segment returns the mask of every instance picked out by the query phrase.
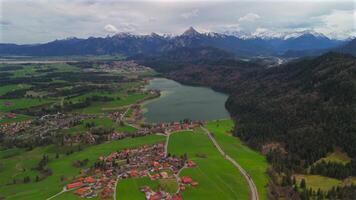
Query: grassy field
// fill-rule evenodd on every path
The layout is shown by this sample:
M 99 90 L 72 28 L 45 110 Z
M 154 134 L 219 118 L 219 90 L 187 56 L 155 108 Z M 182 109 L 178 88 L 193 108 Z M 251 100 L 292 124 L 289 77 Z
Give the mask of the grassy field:
M 12 85 L 1 86 L 0 89 L 0 96 L 5 94 L 9 92 L 11 92 L 22 89 L 27 89 L 31 87 L 31 85 L 25 84 L 10 84 Z
M 356 184 L 356 177 L 350 177 L 343 180 L 340 180 L 333 178 L 317 175 L 309 175 L 299 174 L 295 174 L 294 176 L 296 179 L 298 186 L 303 178 L 305 180 L 307 188 L 311 188 L 316 191 L 320 188 L 323 191 L 327 191 L 331 189 L 333 188 L 331 187 L 343 186 L 347 185 Z
M 12 118 L 0 118 L 0 124 L 8 123 L 17 122 L 28 120 L 34 118 L 32 117 L 27 115 L 17 114 L 16 117 Z M 0 114 L 1 116 L 1 112 Z
M 22 98 L 18 99 L 0 99 L 0 111 L 4 112 L 8 112 L 13 110 L 27 108 L 41 105 L 46 104 L 53 102 L 54 101 L 43 99 L 39 99 L 25 98 Z M 6 106 L 8 105 L 4 105 L 8 102 L 12 105 Z
M 307 187 L 310 188 L 311 188 L 316 191 L 320 188 L 322 191 L 326 191 L 330 190 L 333 186 L 337 186 L 342 184 L 342 181 L 337 179 L 327 177 L 316 175 L 305 175 L 297 174 L 299 175 L 295 175 L 296 180 L 298 185 L 299 185 L 302 179 L 305 179 Z
M 187 152 L 188 159 L 194 160 L 198 166 L 194 168 L 184 169 L 180 175 L 181 176 L 189 176 L 200 184 L 194 188 L 187 188 L 183 193 L 183 199 L 201 199 L 218 200 L 225 199 L 223 200 L 234 199 L 248 199 L 249 195 L 249 192 L 247 184 L 242 176 L 236 168 L 229 162 L 223 158 L 215 148 L 207 136 L 200 129 L 193 132 L 189 131 L 179 132 L 172 134 L 169 143 L 169 153 L 176 155 L 182 155 Z
M 234 125 L 232 120 L 227 119 L 225 120 L 213 121 L 207 123 L 206 127 L 214 136 L 217 141 L 225 152 L 234 159 L 250 174 L 253 179 L 255 183 L 261 200 L 267 199 L 267 191 L 266 187 L 268 183 L 269 179 L 266 173 L 268 166 L 267 162 L 265 157 L 259 153 L 249 148 L 240 141 L 239 138 L 231 136 L 231 131 Z
M 82 121 L 82 124 L 72 127 L 68 129 L 63 129 L 64 132 L 70 134 L 75 134 L 82 133 L 88 131 L 89 131 L 90 128 L 86 127 L 85 124 L 88 123 L 93 123 L 97 126 L 100 126 L 108 128 L 112 128 L 118 131 L 123 132 L 131 133 L 136 131 L 137 129 L 131 126 L 124 124 L 125 125 L 120 125 L 112 121 L 112 119 L 105 117 L 99 117 L 101 118 L 90 119 L 86 119 Z
M 54 198 L 52 199 L 55 200 L 82 200 L 86 198 L 83 198 L 73 193 L 75 192 L 71 191 L 68 191 L 70 192 L 65 192 L 61 194 Z M 89 199 L 94 200 L 101 200 L 101 199 L 98 195 L 97 197 L 91 198 Z M 112 198 L 108 198 L 107 200 L 114 199 Z
M 114 100 L 109 102 L 99 103 L 95 103 L 85 108 L 80 110 L 80 112 L 88 114 L 95 114 L 113 111 L 116 110 L 121 107 L 124 106 L 132 104 L 147 97 L 147 95 L 142 93 L 133 93 L 135 94 L 130 94 L 123 96 L 122 95 L 120 99 L 116 99 Z
M 59 151 L 54 146 L 50 146 L 39 148 L 5 159 L 1 159 L 0 162 L 2 166 L 0 172 L 1 182 L 6 183 L 11 182 L 14 176 L 18 176 L 18 172 L 22 176 L 29 175 L 33 181 L 36 172 L 30 169 L 36 166 L 42 157 L 43 154 L 49 155 L 50 160 L 48 167 L 53 170 L 53 174 L 40 182 L 33 182 L 26 184 L 4 185 L 0 185 L 0 196 L 6 197 L 7 200 L 15 199 L 32 200 L 45 199 L 59 192 L 67 182 L 61 182 L 59 177 L 63 176 L 70 179 L 79 174 L 79 168 L 75 168 L 72 163 L 77 160 L 89 159 L 88 167 L 91 165 L 97 160 L 100 155 L 105 155 L 124 148 L 129 148 L 143 145 L 144 144 L 153 144 L 165 140 L 163 136 L 150 135 L 150 136 L 135 138 L 130 138 L 122 140 L 118 140 L 89 147 L 81 151 L 68 155 L 61 154 L 57 160 L 55 157 L 55 151 Z M 22 168 L 27 168 L 26 172 L 23 172 Z
M 328 154 L 325 158 L 322 158 L 315 163 L 317 163 L 322 161 L 329 162 L 335 162 L 339 163 L 346 164 L 351 161 L 351 159 L 346 153 L 339 150 L 337 150 L 332 153 Z

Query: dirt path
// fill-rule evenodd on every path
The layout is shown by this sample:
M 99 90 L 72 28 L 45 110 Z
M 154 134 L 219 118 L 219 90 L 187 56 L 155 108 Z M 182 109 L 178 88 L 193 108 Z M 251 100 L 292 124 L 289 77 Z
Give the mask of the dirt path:
M 164 152 L 165 150 L 165 156 L 169 155 L 168 154 L 168 150 L 169 140 L 171 133 L 168 133 L 166 136 L 165 147 Z
M 201 127 L 208 136 L 218 150 L 224 157 L 226 159 L 232 163 L 240 172 L 244 177 L 248 184 L 250 189 L 250 200 L 259 200 L 259 199 L 256 186 L 255 184 L 248 173 L 233 159 L 222 150 L 222 149 L 215 139 L 211 134 L 205 127 Z
M 65 192 L 70 191 L 71 190 L 67 190 L 66 187 L 63 187 L 63 190 L 56 194 L 46 199 L 49 200 L 50 200 L 60 195 Z
M 116 197 L 117 186 L 118 182 L 119 179 L 117 177 L 115 184 L 113 198 L 113 200 L 114 200 L 118 199 Z

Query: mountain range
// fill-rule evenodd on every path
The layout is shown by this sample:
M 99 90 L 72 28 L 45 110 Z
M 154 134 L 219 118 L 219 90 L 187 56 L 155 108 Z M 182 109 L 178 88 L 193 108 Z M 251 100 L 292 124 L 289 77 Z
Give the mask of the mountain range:
M 152 55 L 161 53 L 166 51 L 184 47 L 192 48 L 201 47 L 215 47 L 232 53 L 238 56 L 259 56 L 282 55 L 291 51 L 295 52 L 306 51 L 318 51 L 335 48 L 344 45 L 347 41 L 343 40 L 331 39 L 319 33 L 311 32 L 302 32 L 286 35 L 270 37 L 264 37 L 264 35 L 255 35 L 252 37 L 239 36 L 235 34 L 209 33 L 200 33 L 190 26 L 182 35 L 173 36 L 159 35 L 155 33 L 148 35 L 135 35 L 128 33 L 121 33 L 105 37 L 90 37 L 86 39 L 72 38 L 54 41 L 42 44 L 21 45 L 13 44 L 0 44 L 0 55 L 15 55 L 38 56 L 56 56 L 79 55 L 121 54 L 127 56 L 132 56 L 140 54 Z

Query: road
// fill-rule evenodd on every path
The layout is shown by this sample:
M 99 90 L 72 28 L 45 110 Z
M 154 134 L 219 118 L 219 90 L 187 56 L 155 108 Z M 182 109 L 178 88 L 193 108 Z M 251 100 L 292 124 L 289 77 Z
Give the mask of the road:
M 248 184 L 250 189 L 250 200 L 259 200 L 259 197 L 257 192 L 257 188 L 255 184 L 250 176 L 237 162 L 224 152 L 218 143 L 212 135 L 205 127 L 201 127 L 208 136 L 218 150 L 224 157 L 226 159 L 232 163 L 240 172 L 244 177 Z
M 61 191 L 58 193 L 46 199 L 49 200 L 50 200 L 60 195 L 65 192 L 69 191 L 71 190 L 67 190 L 66 187 L 63 187 L 62 191 Z

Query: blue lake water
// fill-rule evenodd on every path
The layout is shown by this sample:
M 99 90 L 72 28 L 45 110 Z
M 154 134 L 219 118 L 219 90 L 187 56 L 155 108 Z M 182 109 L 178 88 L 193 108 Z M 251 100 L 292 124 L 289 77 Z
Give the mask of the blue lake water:
M 146 88 L 149 89 L 161 90 L 161 95 L 160 97 L 149 101 L 144 104 L 145 113 L 144 114 L 146 121 L 155 123 L 160 122 L 164 122 L 177 121 L 185 119 L 198 120 L 213 120 L 226 118 L 230 117 L 224 105 L 228 97 L 227 95 L 205 87 L 196 87 L 183 85 L 175 81 L 163 78 L 157 78 L 150 81 Z

